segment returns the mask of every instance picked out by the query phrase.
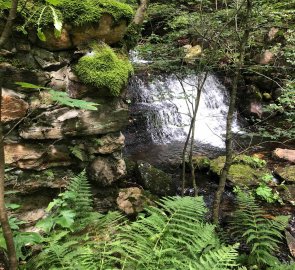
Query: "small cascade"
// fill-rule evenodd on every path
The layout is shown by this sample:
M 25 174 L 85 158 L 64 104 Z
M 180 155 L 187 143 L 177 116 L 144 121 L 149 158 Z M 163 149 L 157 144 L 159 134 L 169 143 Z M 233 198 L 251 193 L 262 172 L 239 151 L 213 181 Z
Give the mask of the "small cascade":
M 130 84 L 129 91 L 129 95 L 132 102 L 131 110 L 133 118 L 143 126 L 139 133 L 145 129 L 145 138 L 157 144 L 165 144 L 177 141 L 183 141 L 188 133 L 192 111 L 191 106 L 197 93 L 196 86 L 202 75 L 196 76 L 189 76 L 180 82 L 175 75 L 165 76 L 158 76 L 153 78 L 151 82 L 146 81 L 146 78 L 135 76 Z M 211 74 L 207 78 L 203 88 L 196 121 L 195 134 L 196 141 L 216 147 L 224 148 L 224 138 L 226 122 L 226 116 L 228 108 L 228 95 L 226 89 L 219 81 L 216 76 Z M 239 129 L 237 121 L 235 120 L 233 129 L 236 133 Z

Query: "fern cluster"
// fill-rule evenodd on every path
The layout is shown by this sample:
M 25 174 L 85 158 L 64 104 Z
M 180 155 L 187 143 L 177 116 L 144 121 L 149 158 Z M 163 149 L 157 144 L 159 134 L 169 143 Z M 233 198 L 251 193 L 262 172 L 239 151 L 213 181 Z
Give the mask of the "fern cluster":
M 157 207 L 153 206 L 146 209 L 146 215 L 141 217 L 136 221 L 126 225 L 118 227 L 117 232 L 108 241 L 96 243 L 89 249 L 81 255 L 81 264 L 88 270 L 105 269 L 156 270 L 209 269 L 223 270 L 224 269 L 237 269 L 238 263 L 236 262 L 238 255 L 237 249 L 238 245 L 226 246 L 220 243 L 216 233 L 214 225 L 208 224 L 204 222 L 204 215 L 207 210 L 201 197 L 194 198 L 188 197 L 170 197 L 160 200 Z
M 106 215 L 95 213 L 92 208 L 92 202 L 90 188 L 84 171 L 81 174 L 73 178 L 67 190 L 49 205 L 50 215 L 43 223 L 49 223 L 45 234 L 43 238 L 43 247 L 40 253 L 29 262 L 26 269 L 35 270 L 54 270 L 58 269 L 75 270 L 114 270 L 118 269 L 139 270 L 225 270 L 229 269 L 242 270 L 248 270 L 244 267 L 240 267 L 238 250 L 239 244 L 229 245 L 224 244 L 217 235 L 214 225 L 206 223 L 205 216 L 207 211 L 202 197 L 167 197 L 160 200 L 157 205 L 146 208 L 144 213 L 138 216 L 137 220 L 132 222 L 127 220 L 118 212 L 111 212 Z M 273 254 L 278 248 L 282 236 L 280 232 L 286 224 L 286 218 L 280 217 L 274 220 L 265 219 L 263 211 L 256 204 L 253 197 L 245 192 L 238 192 L 237 198 L 239 204 L 233 224 L 234 232 L 241 236 L 239 240 L 246 242 L 250 249 L 248 264 L 258 266 L 260 270 L 268 264 L 270 270 L 293 269 L 294 265 L 280 264 Z
M 279 249 L 278 244 L 280 244 L 283 237 L 282 232 L 287 224 L 289 217 L 279 216 L 272 220 L 268 219 L 265 215 L 265 213 L 256 203 L 253 195 L 245 190 L 241 190 L 237 189 L 237 195 L 238 207 L 234 214 L 234 217 L 232 223 L 232 227 L 235 235 L 237 235 L 239 240 L 244 241 L 250 249 L 250 253 L 248 257 L 248 263 L 252 265 L 260 265 L 258 266 L 267 265 L 271 266 L 278 263 L 278 259 L 273 254 Z

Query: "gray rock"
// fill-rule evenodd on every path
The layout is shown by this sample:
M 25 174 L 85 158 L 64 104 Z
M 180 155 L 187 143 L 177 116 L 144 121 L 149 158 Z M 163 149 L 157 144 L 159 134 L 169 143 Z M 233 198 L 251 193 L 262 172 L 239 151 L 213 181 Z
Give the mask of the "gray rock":
M 110 102 L 106 104 L 100 104 L 97 111 L 87 111 L 76 109 L 63 108 L 45 112 L 36 117 L 33 122 L 28 121 L 20 126 L 21 131 L 20 136 L 25 139 L 60 139 L 65 137 L 69 137 L 85 135 L 90 135 L 105 134 L 119 131 L 128 124 L 128 109 L 120 106 L 120 104 L 115 102 L 116 101 Z
M 125 176 L 126 172 L 126 166 L 124 160 L 118 157 L 111 157 L 113 156 L 106 157 L 100 156 L 102 157 L 97 157 L 90 165 L 87 170 L 88 172 L 89 178 L 91 181 L 99 186 L 109 186 L 124 176 Z

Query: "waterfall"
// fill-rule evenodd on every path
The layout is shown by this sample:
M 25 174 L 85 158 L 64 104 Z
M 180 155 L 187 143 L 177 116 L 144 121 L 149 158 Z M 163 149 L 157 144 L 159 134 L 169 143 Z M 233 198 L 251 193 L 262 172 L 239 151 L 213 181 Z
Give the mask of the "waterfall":
M 197 92 L 196 87 L 199 76 L 189 76 L 184 79 L 181 84 L 179 80 L 175 75 L 165 76 L 154 76 L 151 82 L 139 76 L 135 76 L 130 83 L 129 92 L 129 97 L 132 101 L 131 112 L 133 112 L 133 117 L 140 121 L 146 132 L 145 136 L 151 139 L 153 143 L 160 144 L 165 144 L 177 141 L 184 141 L 189 129 L 191 109 L 189 109 L 190 103 L 193 103 Z M 219 81 L 215 75 L 210 74 L 207 78 L 203 88 L 196 121 L 195 132 L 195 139 L 199 142 L 222 148 L 224 147 L 224 138 L 226 127 L 226 116 L 228 108 L 228 94 L 226 89 Z M 236 118 L 233 127 L 234 132 L 238 132 L 239 128 Z

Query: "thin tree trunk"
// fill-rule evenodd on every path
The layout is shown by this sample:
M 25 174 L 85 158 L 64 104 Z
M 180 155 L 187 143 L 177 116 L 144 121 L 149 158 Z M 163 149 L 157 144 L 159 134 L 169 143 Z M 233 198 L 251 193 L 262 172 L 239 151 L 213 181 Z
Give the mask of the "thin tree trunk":
M 186 139 L 182 153 L 182 187 L 181 194 L 182 198 L 184 196 L 185 186 L 185 182 L 186 176 L 185 178 L 186 165 L 185 160 L 186 152 L 190 137 L 191 137 L 192 128 L 192 124 L 193 120 L 192 118 L 189 131 L 187 136 Z
M 201 83 L 200 82 L 201 79 L 199 77 L 198 80 L 197 91 L 197 95 L 195 99 L 194 109 L 192 121 L 191 143 L 190 148 L 190 160 L 191 177 L 193 185 L 193 187 L 195 191 L 195 196 L 199 195 L 198 194 L 198 190 L 196 181 L 195 170 L 193 163 L 193 151 L 195 135 L 196 117 L 198 112 L 201 95 L 204 85 L 207 79 L 208 73 L 207 71 L 202 79 Z
M 197 191 L 197 187 L 195 177 L 194 168 L 192 160 L 193 150 L 194 138 L 195 130 L 194 132 L 196 116 L 198 111 L 199 104 L 202 90 L 208 75 L 207 71 L 203 80 L 201 84 L 198 83 L 197 90 L 197 95 L 195 99 L 194 109 L 192 107 L 193 113 L 188 134 L 185 142 L 182 154 L 182 196 L 184 196 L 185 184 L 185 172 L 186 168 L 185 159 L 186 152 L 189 142 L 190 138 L 191 140 L 189 162 L 192 176 L 192 180 L 193 186 L 195 190 L 195 196 L 198 192 Z M 185 94 L 185 90 L 182 84 L 181 84 L 183 88 Z
M 16 270 L 18 265 L 13 238 L 13 235 L 9 224 L 8 217 L 5 205 L 5 201 L 4 197 L 5 191 L 4 192 L 5 170 L 4 151 L 3 132 L 3 128 L 2 121 L 1 121 L 0 122 L 0 219 L 1 225 L 7 248 L 8 255 L 9 261 L 9 269 L 12 270 Z M 2 84 L 0 81 L 0 120 L 1 120 L 1 113 L 2 97 Z
M 12 0 L 11 7 L 9 13 L 8 18 L 5 25 L 0 38 L 0 48 L 4 46 L 11 34 L 13 26 L 14 21 L 16 17 L 17 13 L 18 0 Z
M 139 0 L 139 5 L 134 17 L 133 22 L 133 24 L 138 25 L 142 25 L 142 24 L 144 20 L 147 9 L 149 4 L 149 0 Z
M 252 0 L 247 0 L 247 12 L 244 23 L 245 27 L 244 33 L 242 39 L 240 43 L 239 54 L 239 58 L 236 69 L 232 88 L 230 98 L 230 102 L 227 116 L 226 131 L 226 158 L 224 167 L 223 167 L 219 181 L 219 185 L 217 190 L 215 196 L 213 207 L 213 222 L 218 225 L 219 222 L 219 217 L 220 207 L 222 196 L 225 186 L 227 177 L 232 163 L 233 155 L 233 136 L 232 127 L 234 115 L 236 104 L 236 100 L 238 85 L 240 79 L 242 67 L 243 67 L 246 48 L 248 42 L 250 31 L 250 18 L 252 10 Z

